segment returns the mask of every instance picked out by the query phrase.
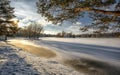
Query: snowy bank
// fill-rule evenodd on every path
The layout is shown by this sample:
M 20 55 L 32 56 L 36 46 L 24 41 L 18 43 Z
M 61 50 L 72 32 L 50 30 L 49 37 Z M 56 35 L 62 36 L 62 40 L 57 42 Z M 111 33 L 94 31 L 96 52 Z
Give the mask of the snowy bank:
M 35 55 L 31 54 L 26 51 L 22 50 L 21 48 L 17 48 L 10 45 L 4 43 L 4 46 L 2 41 L 1 43 L 0 41 L 1 46 L 0 44 L 0 75 L 84 75 L 82 74 L 81 74 L 69 67 L 63 65 L 56 61 L 57 60 L 51 59 L 46 59 L 42 57 L 39 57 Z
M 78 38 L 74 39 L 68 39 L 65 42 L 66 38 L 42 38 L 42 40 L 31 40 L 17 39 L 11 40 L 12 44 L 15 46 L 25 49 L 25 51 L 21 50 L 17 52 L 17 55 L 24 59 L 33 69 L 42 75 L 120 75 L 120 67 L 113 66 L 115 65 L 119 66 L 119 55 L 120 49 L 118 48 L 103 46 L 96 46 L 94 42 L 94 45 L 87 45 L 87 44 L 87 41 L 84 41 L 83 43 L 86 43 L 86 44 L 82 44 L 82 43 L 79 38 L 79 40 L 77 42 L 72 41 L 78 39 Z M 55 57 L 47 58 L 43 54 L 41 58 L 41 56 L 37 56 L 36 54 L 36 52 L 34 56 L 33 54 L 37 51 L 33 48 L 36 47 L 44 47 L 42 48 L 39 48 L 40 52 L 42 50 L 40 49 L 44 50 L 43 48 L 49 49 L 47 50 L 48 54 L 47 52 L 48 55 L 50 50 L 51 51 L 55 53 L 56 55 Z M 97 39 L 96 42 L 97 45 L 97 41 L 100 45 L 101 40 Z M 117 40 L 115 39 L 111 39 L 111 43 L 113 40 Z M 32 52 L 28 51 L 29 48 Z M 93 44 L 92 41 L 93 41 L 92 39 L 91 44 Z M 89 39 L 84 38 L 87 40 L 89 40 Z M 104 40 L 105 42 L 107 41 L 105 40 Z M 89 44 L 91 43 L 89 42 L 88 42 Z M 117 45 L 115 42 L 114 45 L 116 44 Z M 39 53 L 40 55 L 42 54 L 40 53 Z M 116 64 L 117 62 L 118 64 L 118 65 Z M 79 73 L 77 72 L 78 70 L 79 72 Z M 62 39 L 64 40 L 59 40 Z M 26 47 L 28 48 L 23 48 Z M 62 63 L 61 61 L 62 59 Z M 117 42 L 118 44 L 118 41 Z M 45 52 L 46 54 L 46 51 Z M 28 53 L 29 52 L 31 53 Z M 62 65 L 63 64 L 65 65 Z M 72 69 L 73 68 L 75 69 Z

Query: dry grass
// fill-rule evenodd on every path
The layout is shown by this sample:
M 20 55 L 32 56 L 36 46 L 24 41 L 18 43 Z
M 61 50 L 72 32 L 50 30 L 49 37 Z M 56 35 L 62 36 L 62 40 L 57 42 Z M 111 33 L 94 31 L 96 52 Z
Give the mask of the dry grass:
M 27 51 L 38 56 L 49 58 L 55 57 L 56 55 L 56 53 L 50 50 L 40 47 L 35 46 L 33 45 L 29 45 L 18 42 L 13 42 L 12 41 L 8 42 L 8 43 L 17 47 L 22 48 L 22 49 Z

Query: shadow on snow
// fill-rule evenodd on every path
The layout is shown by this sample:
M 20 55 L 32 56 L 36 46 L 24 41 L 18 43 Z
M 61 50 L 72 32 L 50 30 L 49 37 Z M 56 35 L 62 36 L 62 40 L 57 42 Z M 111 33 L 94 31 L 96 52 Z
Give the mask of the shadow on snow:
M 39 75 L 40 73 L 33 68 L 32 65 L 27 63 L 24 59 L 25 58 L 19 57 L 16 53 L 15 55 L 15 51 L 18 51 L 16 50 L 15 49 L 10 47 L 11 46 L 1 46 L 0 49 L 0 75 Z

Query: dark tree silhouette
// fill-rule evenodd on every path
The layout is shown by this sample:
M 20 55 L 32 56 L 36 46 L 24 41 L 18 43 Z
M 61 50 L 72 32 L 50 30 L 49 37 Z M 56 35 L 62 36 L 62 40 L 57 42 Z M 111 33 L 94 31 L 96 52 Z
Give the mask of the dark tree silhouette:
M 10 20 L 12 19 L 16 16 L 12 13 L 14 13 L 13 9 L 14 11 L 14 8 L 10 6 L 10 1 L 8 0 L 0 0 L 0 35 L 5 35 L 5 40 L 7 40 L 7 36 L 10 35 L 14 34 L 18 29 L 17 30 L 17 26 L 16 22 L 17 22 L 19 21 L 14 21 Z
M 47 18 L 47 21 L 52 21 L 53 23 L 54 24 L 61 23 L 65 21 L 70 21 L 72 22 L 79 21 L 80 18 L 84 17 L 85 14 L 88 14 L 88 18 L 89 17 L 93 19 L 93 23 L 89 25 L 84 25 L 86 26 L 82 28 L 81 27 L 82 31 L 87 31 L 89 27 L 90 28 L 94 28 L 97 31 L 102 31 L 107 29 L 107 30 L 111 28 L 109 27 L 117 28 L 115 27 L 120 27 L 119 24 L 120 26 L 120 2 L 117 1 L 119 0 L 39 0 L 36 4 L 38 9 L 38 13 L 39 13 L 43 16 Z M 114 25 L 111 25 L 111 23 L 114 23 Z

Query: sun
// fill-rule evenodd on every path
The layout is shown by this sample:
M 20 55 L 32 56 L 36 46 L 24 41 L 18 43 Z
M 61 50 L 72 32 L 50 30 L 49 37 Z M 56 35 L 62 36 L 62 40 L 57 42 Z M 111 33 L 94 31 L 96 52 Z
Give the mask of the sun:
M 19 21 L 18 19 L 12 19 L 10 20 L 13 25 L 18 25 Z
M 17 25 L 19 21 L 20 20 L 13 20 L 13 25 Z

